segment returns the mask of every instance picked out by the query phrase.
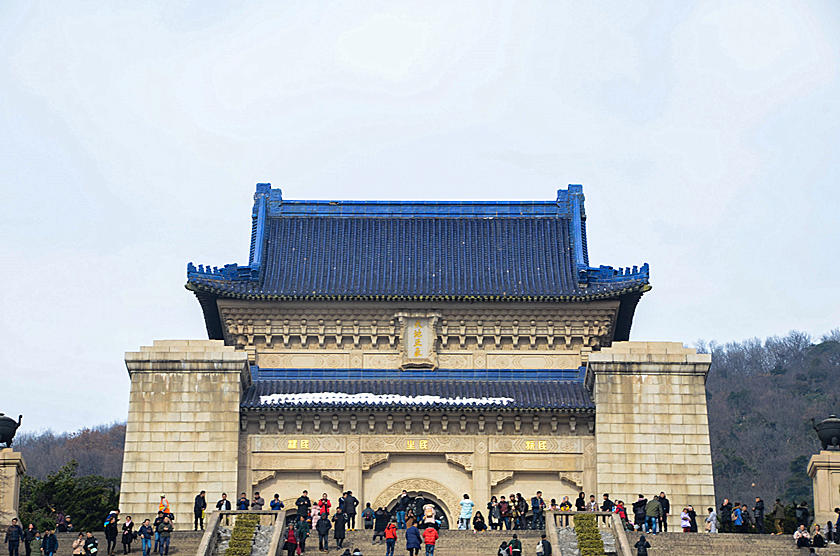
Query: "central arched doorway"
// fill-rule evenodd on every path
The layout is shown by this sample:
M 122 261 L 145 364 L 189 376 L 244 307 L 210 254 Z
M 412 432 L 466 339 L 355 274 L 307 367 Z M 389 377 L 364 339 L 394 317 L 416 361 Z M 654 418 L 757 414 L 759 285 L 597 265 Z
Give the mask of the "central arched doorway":
M 435 507 L 436 514 L 443 527 L 450 528 L 457 516 L 452 512 L 457 512 L 459 500 L 450 489 L 438 482 L 428 479 L 406 479 L 393 484 L 383 490 L 375 499 L 372 505 L 375 509 L 382 506 L 392 511 L 404 489 L 412 500 L 412 505 L 417 515 L 422 515 L 422 505 L 431 504 Z
M 407 491 L 410 501 L 409 508 L 413 511 L 414 515 L 419 517 L 423 515 L 424 507 L 429 504 L 434 505 L 436 518 L 441 522 L 441 529 L 446 529 L 450 528 L 449 520 L 446 513 L 443 508 L 442 503 L 429 493 L 420 491 Z M 394 509 L 398 501 L 398 497 L 395 497 L 385 508 L 394 516 Z

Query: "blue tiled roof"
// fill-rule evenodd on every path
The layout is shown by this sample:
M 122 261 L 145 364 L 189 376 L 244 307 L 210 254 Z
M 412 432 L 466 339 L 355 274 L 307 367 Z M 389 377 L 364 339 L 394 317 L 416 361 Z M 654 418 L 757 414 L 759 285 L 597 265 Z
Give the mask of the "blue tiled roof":
M 213 306 L 219 297 L 265 300 L 405 300 L 578 301 L 635 296 L 628 304 L 629 317 L 625 316 L 627 335 L 638 296 L 650 286 L 648 265 L 623 269 L 589 266 L 582 187 L 577 184 L 559 192 L 555 201 L 476 201 L 472 202 L 386 201 L 285 201 L 280 190 L 258 183 L 253 213 L 249 266 L 229 264 L 221 268 L 188 265 L 188 288 L 196 293 L 204 309 L 211 337 L 219 337 L 220 327 Z
M 269 206 L 264 222 L 254 227 L 251 267 L 228 265 L 220 270 L 188 265 L 188 288 L 198 291 L 209 291 L 218 296 L 261 299 L 338 298 L 512 298 L 588 299 L 612 297 L 644 287 L 648 282 L 647 266 L 624 271 L 605 267 L 594 269 L 584 266 L 589 254 L 584 251 L 582 216 L 571 208 L 566 195 L 559 195 L 556 202 L 480 202 L 468 203 L 325 201 L 276 201 L 276 207 Z
M 468 409 L 472 408 L 491 409 L 533 409 L 579 411 L 593 411 L 595 406 L 588 392 L 581 382 L 543 381 L 511 381 L 399 380 L 258 380 L 248 387 L 242 397 L 241 406 L 246 409 L 299 408 L 319 409 L 327 407 L 337 409 L 364 408 L 385 410 L 410 408 L 447 409 L 451 408 Z M 260 396 L 319 393 L 397 395 L 411 398 L 423 396 L 435 396 L 445 399 L 441 402 L 424 402 L 379 403 L 372 405 L 353 403 L 325 403 L 319 402 L 268 404 L 261 404 Z M 457 398 L 512 398 L 512 403 L 464 404 L 449 401 Z

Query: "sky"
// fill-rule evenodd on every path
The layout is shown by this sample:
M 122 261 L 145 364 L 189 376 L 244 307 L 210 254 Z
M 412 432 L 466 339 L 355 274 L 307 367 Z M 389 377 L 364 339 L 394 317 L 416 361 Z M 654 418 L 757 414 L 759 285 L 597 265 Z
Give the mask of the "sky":
M 289 199 L 552 199 L 570 183 L 584 184 L 590 263 L 625 267 L 650 262 L 652 289 L 638 305 L 631 340 L 727 341 L 804 331 L 818 336 L 840 325 L 838 210 L 840 206 L 840 2 L 416 2 L 0 1 L 0 329 L 0 412 L 25 415 L 23 431 L 68 430 L 126 419 L 129 381 L 122 356 L 155 339 L 207 338 L 201 311 L 193 295 L 184 289 L 186 264 L 247 263 L 254 185 L 269 181 Z

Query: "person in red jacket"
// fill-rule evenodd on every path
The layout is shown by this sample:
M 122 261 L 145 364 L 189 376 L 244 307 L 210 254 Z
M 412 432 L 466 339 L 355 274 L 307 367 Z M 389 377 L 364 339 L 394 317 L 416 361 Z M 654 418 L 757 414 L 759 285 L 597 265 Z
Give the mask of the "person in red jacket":
M 429 526 L 424 530 L 423 535 L 425 545 L 426 553 L 425 551 L 426 556 L 433 556 L 436 541 L 439 537 L 438 532 L 435 527 Z
M 385 556 L 394 556 L 394 550 L 397 538 L 397 527 L 396 518 L 393 518 L 390 523 L 386 527 L 385 531 L 385 535 L 386 551 Z
M 328 516 L 331 506 L 327 493 L 323 493 L 322 498 L 318 501 L 319 511 L 319 515 L 323 517 Z

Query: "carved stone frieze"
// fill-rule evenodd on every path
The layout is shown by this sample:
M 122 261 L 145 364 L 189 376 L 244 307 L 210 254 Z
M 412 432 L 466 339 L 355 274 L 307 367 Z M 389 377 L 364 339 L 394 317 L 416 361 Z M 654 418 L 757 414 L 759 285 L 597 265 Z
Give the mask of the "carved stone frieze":
M 556 306 L 519 305 L 501 308 L 493 305 L 467 307 L 463 305 L 443 303 L 417 311 L 402 309 L 395 305 L 390 309 L 380 304 L 368 304 L 296 307 L 232 300 L 220 300 L 219 304 L 225 339 L 228 344 L 256 350 L 263 358 L 270 352 L 278 353 L 288 350 L 357 350 L 390 351 L 402 349 L 400 315 L 433 314 L 437 317 L 434 340 L 442 352 L 488 350 L 539 351 L 595 349 L 611 340 L 618 304 L 614 301 L 594 302 Z M 445 368 L 484 368 L 484 362 L 470 353 L 453 355 Z M 346 361 L 354 368 L 369 367 L 368 353 Z M 260 366 L 269 367 L 268 360 L 262 360 Z
M 392 436 L 361 436 L 361 452 L 434 452 L 440 453 L 451 452 L 473 452 L 475 439 L 471 437 L 447 436 L 396 435 Z

